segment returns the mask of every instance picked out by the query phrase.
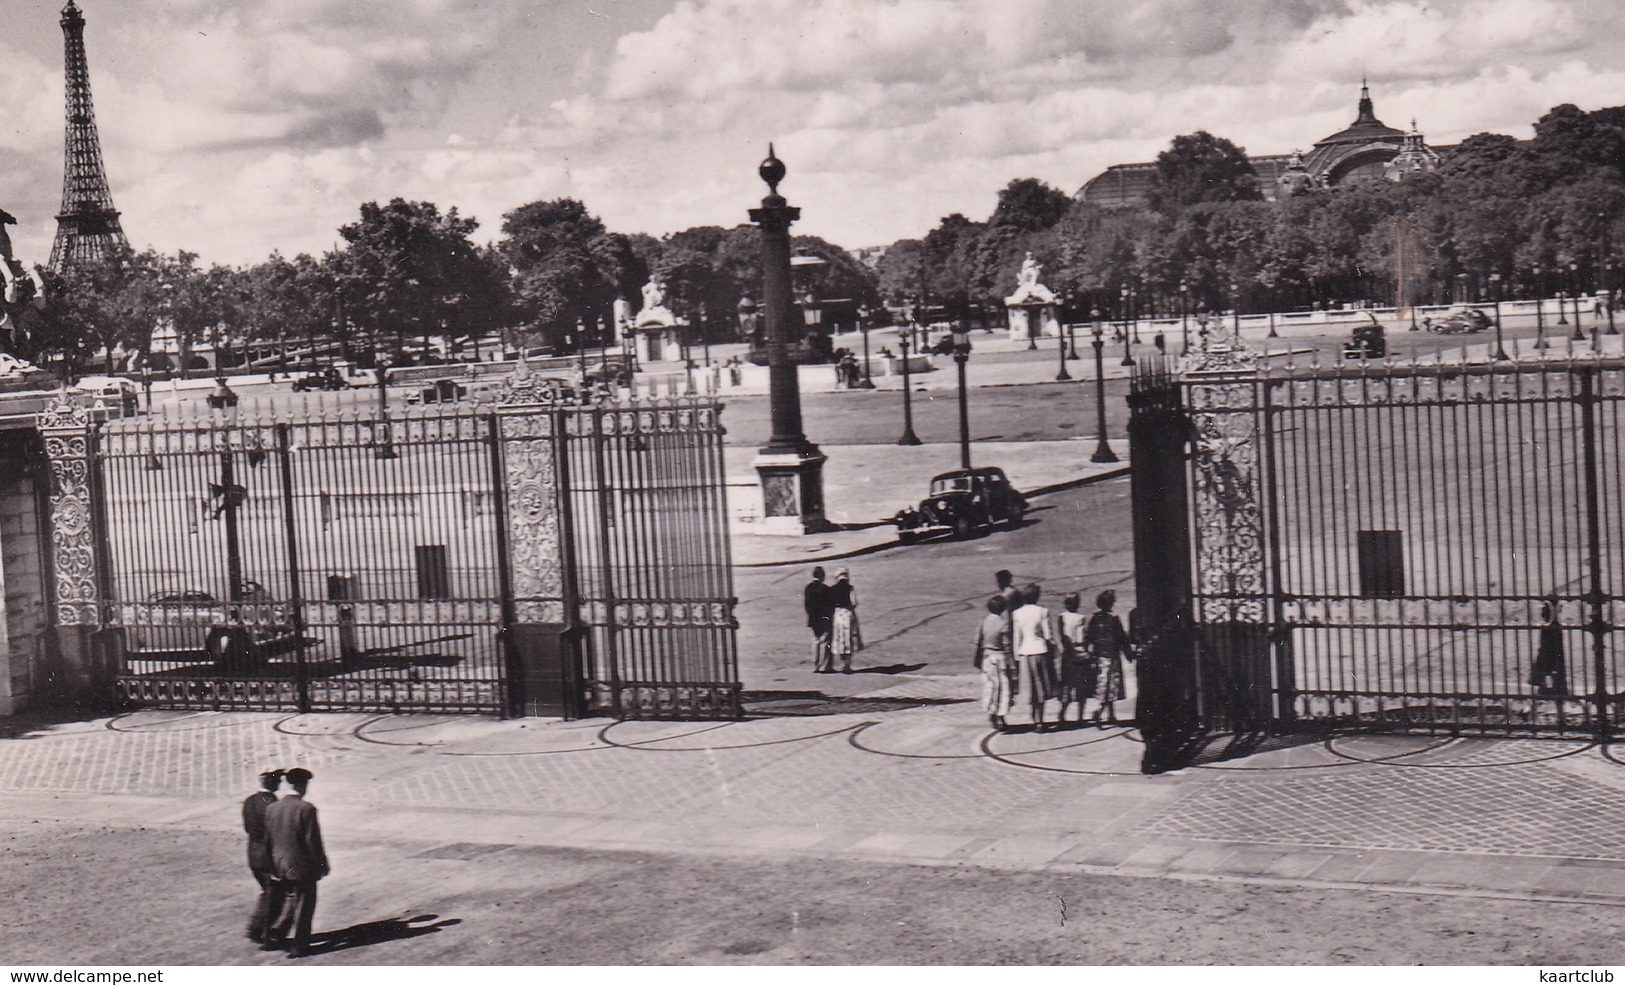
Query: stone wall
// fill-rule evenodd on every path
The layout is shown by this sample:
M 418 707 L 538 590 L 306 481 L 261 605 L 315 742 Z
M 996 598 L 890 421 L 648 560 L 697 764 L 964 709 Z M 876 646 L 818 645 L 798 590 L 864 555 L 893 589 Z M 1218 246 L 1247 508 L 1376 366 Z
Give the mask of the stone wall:
M 48 624 L 46 600 L 45 561 L 39 480 L 43 474 L 43 451 L 39 448 L 37 434 L 28 430 L 0 432 L 0 594 L 4 618 L 0 620 L 0 714 L 13 714 L 28 705 L 46 683 L 43 662 Z

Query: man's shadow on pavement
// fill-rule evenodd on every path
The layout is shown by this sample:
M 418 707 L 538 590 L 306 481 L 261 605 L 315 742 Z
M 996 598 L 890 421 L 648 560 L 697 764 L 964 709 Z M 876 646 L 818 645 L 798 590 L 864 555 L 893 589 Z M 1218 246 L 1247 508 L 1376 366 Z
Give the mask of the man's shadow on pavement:
M 359 924 L 339 930 L 311 934 L 308 952 L 311 956 L 436 933 L 443 928 L 460 924 L 461 920 L 455 918 L 440 920 L 437 914 L 424 914 L 405 918 L 395 918 Z
M 853 666 L 852 674 L 880 674 L 893 675 L 913 672 L 926 667 L 927 663 L 916 663 L 912 664 L 897 664 L 880 666 L 864 667 Z

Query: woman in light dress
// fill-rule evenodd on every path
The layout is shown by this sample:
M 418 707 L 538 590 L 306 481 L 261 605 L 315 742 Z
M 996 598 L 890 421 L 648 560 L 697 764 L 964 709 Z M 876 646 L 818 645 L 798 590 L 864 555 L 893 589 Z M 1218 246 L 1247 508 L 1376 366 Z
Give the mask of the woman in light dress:
M 854 654 L 863 648 L 860 629 L 855 610 L 858 604 L 854 588 L 851 583 L 848 569 L 843 567 L 836 570 L 834 583 L 830 589 L 830 600 L 833 606 L 833 622 L 831 640 L 831 653 L 841 661 L 841 673 L 852 674 L 851 660 Z
M 1054 695 L 1055 684 L 1052 660 L 1057 646 L 1050 612 L 1038 604 L 1042 592 L 1038 584 L 1028 584 L 1022 592 L 1022 605 L 1016 609 L 1011 618 L 1012 649 L 1016 666 L 1015 698 L 1013 704 L 1025 708 L 1036 731 L 1047 732 L 1052 728 L 1045 721 L 1045 706 Z

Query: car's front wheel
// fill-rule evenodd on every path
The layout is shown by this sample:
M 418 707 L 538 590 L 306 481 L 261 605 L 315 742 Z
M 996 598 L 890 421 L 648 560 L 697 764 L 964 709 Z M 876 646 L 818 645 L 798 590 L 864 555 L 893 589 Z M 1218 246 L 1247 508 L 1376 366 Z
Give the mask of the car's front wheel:
M 967 539 L 975 533 L 977 526 L 972 517 L 965 514 L 960 514 L 955 517 L 952 525 L 954 536 L 961 539 Z

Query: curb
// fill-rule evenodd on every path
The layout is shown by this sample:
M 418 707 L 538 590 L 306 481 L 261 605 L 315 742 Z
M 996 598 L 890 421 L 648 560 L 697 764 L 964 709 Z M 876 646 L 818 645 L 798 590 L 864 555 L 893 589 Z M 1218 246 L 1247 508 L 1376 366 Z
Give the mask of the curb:
M 736 563 L 734 568 L 767 568 L 839 560 L 863 556 L 901 545 L 902 541 L 895 538 L 889 541 L 825 553 L 811 554 L 791 559 Z M 1027 493 L 1028 497 L 1036 497 L 1077 488 L 1129 475 L 1132 469 L 1128 464 L 1115 469 L 1037 488 Z

